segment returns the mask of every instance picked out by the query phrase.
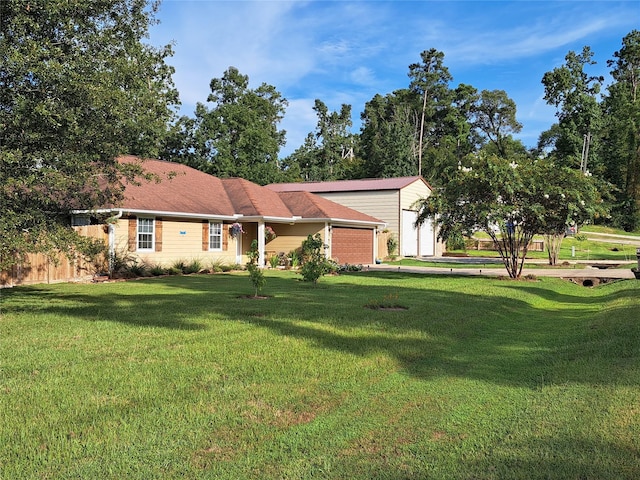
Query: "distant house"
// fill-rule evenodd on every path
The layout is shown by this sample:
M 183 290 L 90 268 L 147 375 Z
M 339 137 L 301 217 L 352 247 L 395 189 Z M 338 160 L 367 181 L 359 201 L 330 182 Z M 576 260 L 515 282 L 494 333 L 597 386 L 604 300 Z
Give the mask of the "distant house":
M 261 266 L 272 255 L 287 253 L 299 247 L 307 236 L 319 233 L 328 246 L 327 255 L 340 263 L 373 263 L 377 255 L 377 234 L 384 226 L 384 222 L 372 216 L 308 192 L 278 192 L 239 178 L 220 179 L 182 164 L 128 156 L 120 158 L 120 162 L 139 163 L 154 179 L 126 184 L 123 201 L 119 205 L 108 206 L 92 211 L 75 211 L 75 224 L 87 223 L 91 216 L 109 217 L 108 240 L 110 253 L 124 252 L 150 264 L 169 266 L 175 261 L 196 259 L 206 262 L 214 260 L 230 263 L 246 263 L 246 254 L 253 240 L 257 239 Z M 242 232 L 235 237 L 231 227 L 235 224 L 241 227 Z M 275 238 L 266 237 L 265 232 L 271 229 L 276 233 Z
M 415 224 L 418 213 L 415 205 L 416 201 L 429 196 L 432 190 L 429 184 L 420 176 L 381 179 L 369 179 L 323 182 L 287 183 L 266 185 L 275 192 L 311 192 L 327 199 L 384 221 L 388 230 L 398 238 L 399 248 L 397 253 L 403 256 L 441 256 L 443 249 L 439 243 L 432 222 L 428 221 L 416 229 Z

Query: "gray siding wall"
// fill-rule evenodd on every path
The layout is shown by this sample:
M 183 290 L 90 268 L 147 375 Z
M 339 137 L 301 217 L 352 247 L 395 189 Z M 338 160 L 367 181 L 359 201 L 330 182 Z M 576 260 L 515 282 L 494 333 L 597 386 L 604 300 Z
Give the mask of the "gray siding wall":
M 411 184 L 403 188 L 400 192 L 400 199 L 401 209 L 408 210 L 418 210 L 413 204 L 419 199 L 428 197 L 431 193 L 428 187 L 421 181 L 416 181 Z
M 373 191 L 371 192 L 323 192 L 317 194 L 325 198 L 353 209 L 369 215 L 383 221 L 387 224 L 386 228 L 397 233 L 399 229 L 400 193 L 397 191 Z

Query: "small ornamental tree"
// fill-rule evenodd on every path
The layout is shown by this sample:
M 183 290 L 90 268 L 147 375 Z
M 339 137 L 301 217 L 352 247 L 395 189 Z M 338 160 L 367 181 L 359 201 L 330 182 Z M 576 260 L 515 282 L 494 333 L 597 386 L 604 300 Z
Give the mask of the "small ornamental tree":
M 539 161 L 537 165 L 542 185 L 542 197 L 540 201 L 544 208 L 544 212 L 539 233 L 543 235 L 548 254 L 549 264 L 555 266 L 558 262 L 558 257 L 561 244 L 566 235 L 567 228 L 571 226 L 578 227 L 595 218 L 606 215 L 606 210 L 595 181 L 588 172 L 586 174 L 579 170 L 566 167 L 561 167 L 550 161 Z
M 302 252 L 303 262 L 301 270 L 301 273 L 305 281 L 310 281 L 317 284 L 319 278 L 328 272 L 328 263 L 324 253 L 324 251 L 327 247 L 319 234 L 315 234 L 314 236 L 308 235 L 307 239 L 302 242 Z
M 439 228 L 439 238 L 445 241 L 460 234 L 470 236 L 479 230 L 486 233 L 491 237 L 511 279 L 520 277 L 530 242 L 535 234 L 563 235 L 570 222 L 584 222 L 597 211 L 598 195 L 588 176 L 568 170 L 561 170 L 544 160 L 520 159 L 516 162 L 495 155 L 482 155 L 466 158 L 466 165 L 460 167 L 447 184 L 428 198 L 419 202 L 420 210 L 417 223 L 421 223 L 431 217 Z
M 259 268 L 258 264 L 259 253 L 257 240 L 253 240 L 250 249 L 247 253 L 249 261 L 246 265 L 253 286 L 255 290 L 254 297 L 258 297 L 260 290 L 265 286 L 266 282 L 263 271 Z

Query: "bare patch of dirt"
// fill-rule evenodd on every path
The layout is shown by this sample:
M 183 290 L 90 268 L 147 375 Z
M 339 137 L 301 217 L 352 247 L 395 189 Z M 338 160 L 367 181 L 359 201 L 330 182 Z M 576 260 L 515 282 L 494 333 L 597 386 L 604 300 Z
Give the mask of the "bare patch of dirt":
M 236 298 L 238 298 L 252 300 L 265 300 L 271 297 L 268 296 L 258 295 L 241 295 Z
M 389 307 L 381 306 L 365 306 L 365 308 L 373 310 L 386 311 L 403 311 L 408 310 L 408 307 L 400 306 L 387 306 Z

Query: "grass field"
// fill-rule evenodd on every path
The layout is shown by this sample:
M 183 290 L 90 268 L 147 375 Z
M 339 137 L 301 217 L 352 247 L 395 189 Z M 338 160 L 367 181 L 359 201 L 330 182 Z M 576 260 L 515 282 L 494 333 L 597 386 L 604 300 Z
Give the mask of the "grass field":
M 587 261 L 609 260 L 623 262 L 635 262 L 637 258 L 636 255 L 637 246 L 614 241 L 609 241 L 579 240 L 574 237 L 568 237 L 563 240 L 559 254 L 559 262 L 567 261 L 570 262 L 578 260 Z M 470 256 L 491 257 L 498 257 L 497 251 L 468 249 L 455 251 L 452 253 L 464 253 Z M 527 256 L 528 259 L 548 260 L 548 256 L 547 252 L 528 251 Z
M 116 283 L 41 285 L 2 291 L 0 329 L 0 479 L 46 478 L 127 479 L 173 478 L 254 479 L 640 479 L 640 282 L 631 279 L 588 289 L 556 278 L 532 281 L 372 272 L 322 278 L 318 287 L 300 281 L 294 273 L 268 271 L 264 300 L 244 298 L 253 291 L 246 273 L 182 276 Z M 364 307 L 390 303 L 407 309 L 379 310 Z
M 602 233 L 619 235 L 626 236 L 640 236 L 640 230 L 629 232 L 619 229 L 605 226 L 597 225 L 587 225 L 582 227 L 581 227 L 580 231 L 586 233 L 592 232 L 595 233 Z

